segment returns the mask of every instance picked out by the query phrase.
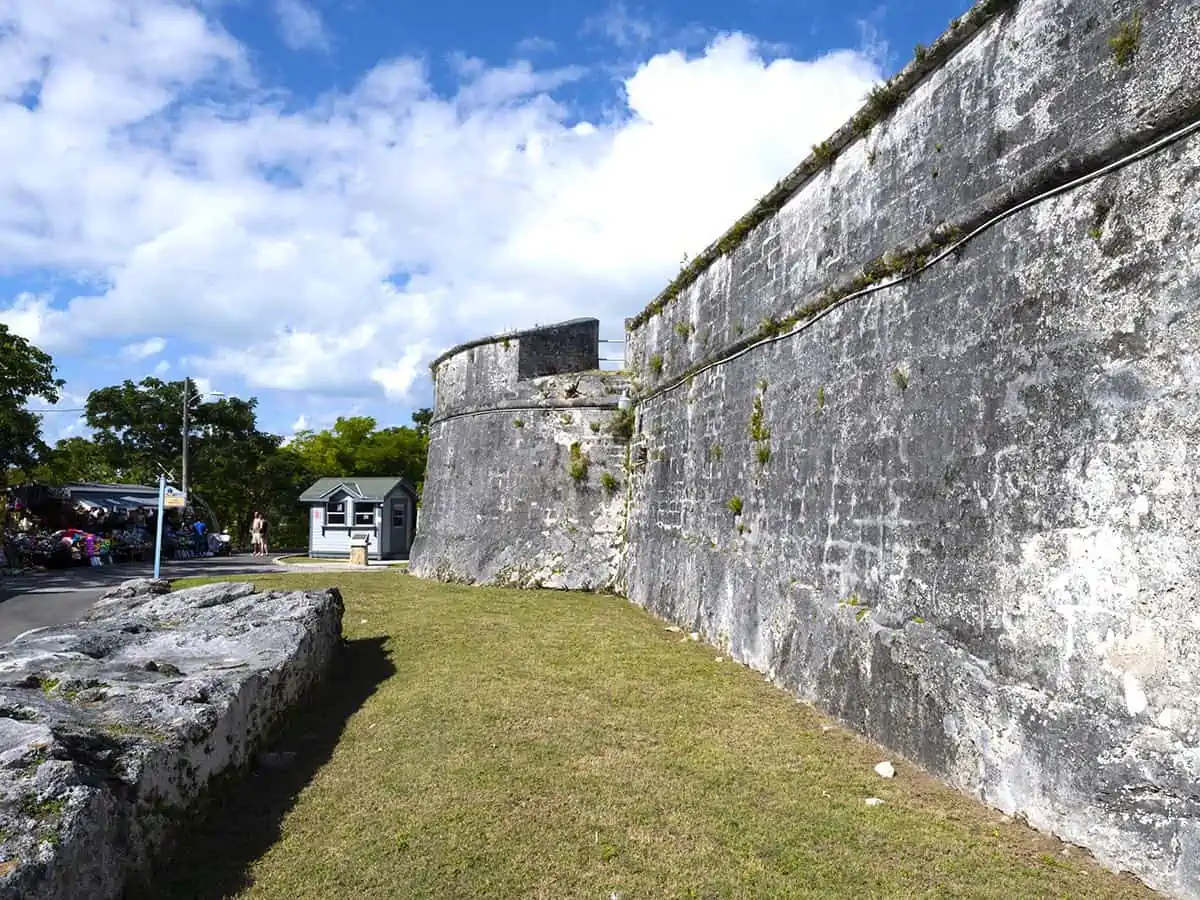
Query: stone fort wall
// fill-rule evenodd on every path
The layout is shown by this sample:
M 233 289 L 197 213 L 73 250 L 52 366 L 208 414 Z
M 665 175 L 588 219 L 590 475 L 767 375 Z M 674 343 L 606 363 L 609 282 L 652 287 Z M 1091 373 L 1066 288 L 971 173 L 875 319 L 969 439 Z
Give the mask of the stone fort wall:
M 629 380 L 619 373 L 599 371 L 599 320 L 583 319 L 469 342 L 444 353 L 434 364 L 435 398 L 428 467 L 417 536 L 411 555 L 411 571 L 418 576 L 475 583 L 595 590 L 613 589 L 624 538 L 627 444 L 610 429 Z
M 659 616 L 688 627 L 785 687 L 990 804 L 1077 843 L 1172 895 L 1200 897 L 1200 698 L 1200 358 L 1200 8 L 1196 3 L 1082 0 L 980 3 L 891 83 L 628 325 L 627 360 L 637 417 L 620 499 L 599 516 L 617 589 Z M 539 553 L 538 529 L 552 507 L 586 521 L 558 480 L 538 477 L 541 449 L 567 441 L 547 431 L 531 454 L 503 455 L 505 478 L 465 487 L 471 465 L 434 445 L 427 484 L 441 505 L 424 510 L 422 564 L 459 538 L 437 532 L 486 498 L 511 497 L 527 553 Z M 484 420 L 458 420 L 455 445 L 510 446 L 515 435 Z M 495 519 L 472 536 L 500 542 L 505 526 Z M 456 565 L 496 554 L 463 548 Z M 577 559 L 584 569 L 595 556 L 595 539 Z

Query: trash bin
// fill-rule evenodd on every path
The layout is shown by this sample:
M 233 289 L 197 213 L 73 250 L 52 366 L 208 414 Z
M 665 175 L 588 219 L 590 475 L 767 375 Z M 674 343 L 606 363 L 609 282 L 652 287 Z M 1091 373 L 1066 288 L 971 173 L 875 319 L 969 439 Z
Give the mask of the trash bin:
M 368 543 L 369 539 L 365 537 L 353 537 L 350 542 L 350 549 L 349 562 L 351 565 L 368 566 Z

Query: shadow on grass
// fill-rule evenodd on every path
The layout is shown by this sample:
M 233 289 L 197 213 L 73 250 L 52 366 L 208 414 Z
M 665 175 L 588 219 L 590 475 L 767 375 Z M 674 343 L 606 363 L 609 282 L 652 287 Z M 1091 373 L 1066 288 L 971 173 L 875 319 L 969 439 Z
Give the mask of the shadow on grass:
M 290 717 L 270 742 L 271 765 L 258 763 L 212 788 L 203 799 L 200 819 L 182 829 L 171 842 L 173 849 L 158 860 L 150 884 L 130 889 L 125 900 L 224 900 L 251 886 L 250 867 L 280 838 L 282 821 L 293 806 L 299 794 L 332 755 L 347 721 L 396 669 L 384 647 L 385 637 L 347 641 L 324 681 Z M 295 753 L 283 763 L 279 757 Z

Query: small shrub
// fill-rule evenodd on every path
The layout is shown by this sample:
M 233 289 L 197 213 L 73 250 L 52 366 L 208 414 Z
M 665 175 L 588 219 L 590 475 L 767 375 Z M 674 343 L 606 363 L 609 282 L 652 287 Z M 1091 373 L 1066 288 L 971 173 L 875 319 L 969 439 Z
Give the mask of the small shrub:
M 710 449 L 710 453 L 715 460 L 720 461 L 723 456 L 723 451 L 721 445 L 715 443 Z
M 1096 226 L 1089 229 L 1088 236 L 1093 240 L 1099 242 L 1102 238 L 1103 234 L 1102 227 Z
M 597 422 L 592 422 L 589 426 L 592 432 L 598 434 L 601 430 L 601 423 Z
M 635 425 L 635 414 L 633 409 L 618 409 L 610 419 L 609 430 L 614 437 L 623 442 L 628 442 L 633 436 Z
M 824 409 L 826 402 L 826 395 L 824 386 L 822 385 L 818 387 L 817 396 L 817 403 L 818 409 Z
M 682 339 L 686 341 L 694 331 L 694 327 L 690 323 L 684 322 L 678 322 L 674 327 L 675 333 Z
M 764 442 L 770 439 L 771 433 L 769 429 L 765 424 L 765 417 L 763 403 L 761 395 L 756 395 L 750 421 L 749 430 L 750 435 L 753 441 L 758 442 Z
M 902 93 L 889 83 L 875 86 L 867 96 L 864 108 L 853 118 L 852 123 L 856 133 L 861 136 L 866 134 L 879 122 L 888 116 L 899 106 L 903 99 Z
M 662 355 L 657 352 L 650 357 L 649 364 L 651 370 L 654 375 L 658 376 L 662 374 L 664 367 L 664 363 Z
M 917 43 L 914 49 L 914 58 L 919 64 L 927 58 L 928 50 L 922 43 Z
M 513 422 L 514 426 L 519 429 L 524 427 L 525 423 L 522 419 L 516 418 Z
M 903 391 L 907 390 L 909 383 L 908 375 L 898 368 L 893 370 L 892 377 L 895 383 L 900 390 Z
M 738 496 L 734 496 L 727 502 L 727 506 L 734 516 L 738 516 L 742 514 L 743 508 L 743 500 Z
M 769 462 L 771 455 L 770 445 L 764 444 L 758 447 L 756 454 L 759 463 L 764 466 Z
M 611 493 L 615 492 L 619 484 L 616 478 L 609 472 L 605 471 L 601 476 L 601 483 L 602 487 L 607 493 Z
M 579 483 L 583 482 L 587 478 L 589 466 L 589 460 L 583 452 L 579 442 L 575 442 L 570 447 L 570 454 L 569 458 L 568 471 L 572 479 Z
M 773 316 L 764 318 L 760 326 L 759 333 L 761 337 L 773 337 L 779 335 L 783 330 L 783 326 L 779 319 Z
M 571 425 L 573 420 L 570 414 L 565 413 L 560 416 L 560 423 L 564 425 Z
M 1119 67 L 1124 68 L 1132 62 L 1140 46 L 1142 30 L 1142 20 L 1140 11 L 1136 11 L 1128 22 L 1123 23 L 1109 40 L 1109 45 L 1114 62 Z

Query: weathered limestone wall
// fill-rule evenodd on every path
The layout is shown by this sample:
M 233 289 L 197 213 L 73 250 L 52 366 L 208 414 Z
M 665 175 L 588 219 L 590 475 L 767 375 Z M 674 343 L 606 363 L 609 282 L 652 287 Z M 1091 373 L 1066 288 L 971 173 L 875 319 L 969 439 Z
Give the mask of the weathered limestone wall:
M 596 590 L 613 586 L 623 542 L 626 446 L 608 431 L 627 380 L 619 374 L 599 371 L 598 320 L 586 319 L 478 341 L 450 351 L 434 363 L 436 389 L 427 478 L 410 568 L 418 576 L 457 581 Z
M 170 593 L 168 582 L 144 580 L 119 587 L 81 624 L 38 631 L 0 649 L 0 900 L 108 900 L 122 896 L 128 879 L 145 875 L 154 852 L 212 778 L 246 764 L 284 712 L 323 677 L 341 641 L 342 599 L 338 593 L 255 593 L 252 584 L 216 584 Z
M 437 363 L 437 408 L 414 572 L 459 580 L 615 588 L 660 616 L 697 630 L 779 684 L 1007 812 L 1086 847 L 1176 896 L 1200 897 L 1200 5 L 1169 0 L 984 0 L 627 326 L 638 426 L 629 453 L 590 428 L 608 415 L 621 386 L 615 376 L 523 377 L 521 335 L 457 347 Z M 523 346 L 526 352 L 572 359 L 536 374 L 589 368 L 581 322 Z M 567 477 L 569 446 L 577 441 L 621 482 L 610 497 Z
M 917 86 L 906 101 L 678 295 L 631 323 L 629 353 L 640 387 L 634 469 L 623 577 L 631 600 L 697 631 L 778 682 L 997 807 L 1021 814 L 1174 895 L 1200 897 L 1200 696 L 1200 267 L 1200 135 L 1013 215 L 915 279 L 850 302 L 795 336 L 759 347 L 663 392 L 682 376 L 789 317 L 882 256 L 918 247 L 947 226 L 970 226 L 1200 117 L 1200 4 L 1025 0 L 993 20 Z M 1138 8 L 1141 35 L 1129 64 L 1117 65 L 1110 43 Z

